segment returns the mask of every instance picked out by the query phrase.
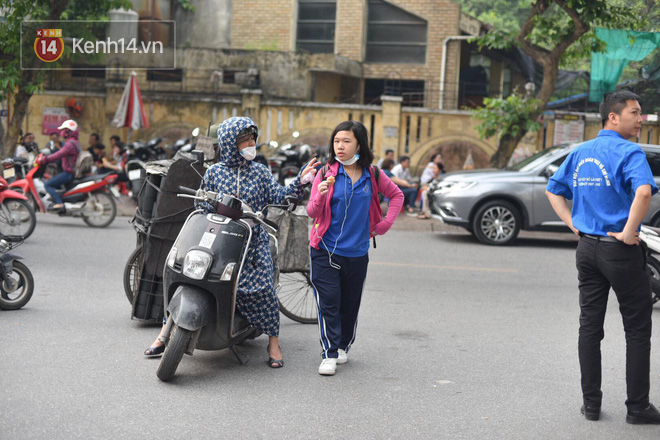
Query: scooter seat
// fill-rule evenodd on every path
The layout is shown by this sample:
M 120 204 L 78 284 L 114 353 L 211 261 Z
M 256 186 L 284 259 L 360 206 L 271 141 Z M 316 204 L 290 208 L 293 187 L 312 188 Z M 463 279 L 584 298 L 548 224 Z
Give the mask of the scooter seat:
M 68 185 L 66 186 L 70 187 L 73 187 L 81 183 L 92 181 L 99 181 L 112 174 L 114 173 L 110 172 L 109 173 L 101 174 L 95 174 L 81 178 L 82 179 L 75 179 Z

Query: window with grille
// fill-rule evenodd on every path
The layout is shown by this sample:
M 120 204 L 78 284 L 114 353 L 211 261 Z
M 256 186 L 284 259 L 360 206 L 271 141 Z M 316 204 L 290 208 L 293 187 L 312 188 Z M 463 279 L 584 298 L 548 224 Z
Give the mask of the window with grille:
M 299 0 L 298 5 L 297 37 L 296 41 L 298 50 L 306 51 L 310 53 L 334 53 L 336 16 L 336 0 L 332 1 L 324 0 Z
M 415 15 L 382 0 L 369 0 L 368 7 L 366 55 L 366 62 L 375 63 L 399 63 L 424 64 L 426 60 L 427 30 L 428 26 L 427 21 Z

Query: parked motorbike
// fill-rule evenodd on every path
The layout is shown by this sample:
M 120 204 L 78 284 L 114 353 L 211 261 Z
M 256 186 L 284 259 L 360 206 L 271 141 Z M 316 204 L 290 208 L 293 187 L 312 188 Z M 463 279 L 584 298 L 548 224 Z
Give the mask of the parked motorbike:
M 653 303 L 660 301 L 660 228 L 658 228 L 647 226 L 642 226 L 639 237 L 645 246 L 647 255 L 646 269 L 651 278 L 651 287 L 653 298 Z
M 129 196 L 133 199 L 137 201 L 140 189 L 142 186 L 145 176 L 145 171 L 146 163 L 142 161 L 137 159 L 133 159 L 128 161 L 125 166 L 124 170 L 128 179 L 127 186 L 129 190 Z
M 136 141 L 128 145 L 128 149 L 130 157 L 130 160 L 137 159 L 143 162 L 149 162 L 147 161 L 166 159 L 167 155 L 164 149 L 160 145 L 162 138 L 153 138 L 146 142 Z
M 287 144 L 280 147 L 273 157 L 270 158 L 269 163 L 273 174 L 281 185 L 288 185 L 298 174 L 302 166 L 310 160 L 312 156 L 312 150 L 310 146 L 306 144 L 301 145 L 297 144 Z
M 117 182 L 118 178 L 116 173 L 93 175 L 79 179 L 75 179 L 64 188 L 57 191 L 64 203 L 65 210 L 53 211 L 48 209 L 52 204 L 51 197 L 46 191 L 40 172 L 42 166 L 37 159 L 34 167 L 28 172 L 25 179 L 17 180 L 8 186 L 26 195 L 31 207 L 42 212 L 54 212 L 61 216 L 76 217 L 81 217 L 86 224 L 91 227 L 106 227 L 114 221 L 117 210 L 115 201 L 109 191 L 109 186 Z
M 217 214 L 208 214 L 200 210 L 193 211 L 187 219 L 167 257 L 164 273 L 164 305 L 169 314 L 166 324 L 166 348 L 157 371 L 157 376 L 163 381 L 171 381 L 184 353 L 191 355 L 195 349 L 218 350 L 229 348 L 242 365 L 249 359 L 237 352 L 235 345 L 260 335 L 236 309 L 236 297 L 238 282 L 252 237 L 251 225 L 260 224 L 277 231 L 277 225 L 264 217 L 264 212 L 254 212 L 236 198 L 227 195 L 219 201 L 217 193 L 180 187 L 180 196 L 210 203 L 217 208 Z M 276 258 L 277 245 L 274 239 L 271 250 Z M 279 273 L 275 269 L 274 278 L 276 286 Z M 277 206 L 286 209 L 290 206 Z
M 31 235 L 35 228 L 36 224 L 36 215 L 34 210 L 23 193 L 10 189 L 10 187 L 18 181 L 16 181 L 10 185 L 4 178 L 0 177 L 0 234 L 23 237 L 24 240 Z
M 183 138 L 176 141 L 170 148 L 172 152 L 171 155 L 172 156 L 180 151 L 185 152 L 189 152 L 195 149 L 195 143 L 192 138 Z
M 18 260 L 23 258 L 8 252 L 19 246 L 25 239 L 21 236 L 0 235 L 0 309 L 9 310 L 21 309 L 30 300 L 34 290 L 34 280 L 31 272 L 25 264 Z
M 11 183 L 16 180 L 24 178 L 27 172 L 28 164 L 30 162 L 28 158 L 20 157 L 13 157 L 11 158 L 7 158 L 2 161 L 3 176 L 8 183 Z

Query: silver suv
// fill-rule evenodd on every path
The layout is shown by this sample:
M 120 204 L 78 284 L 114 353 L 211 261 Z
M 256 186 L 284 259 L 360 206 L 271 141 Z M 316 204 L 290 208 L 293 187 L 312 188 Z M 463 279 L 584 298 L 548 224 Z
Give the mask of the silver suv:
M 565 232 L 570 231 L 554 212 L 545 194 L 548 179 L 553 175 L 570 152 L 581 144 L 577 143 L 568 145 L 564 144 L 545 149 L 511 167 L 500 169 L 488 169 L 447 173 L 432 184 L 429 191 L 429 202 L 433 215 L 448 224 L 464 227 L 483 243 L 491 245 L 505 245 L 515 240 L 520 229 Z M 656 145 L 640 144 L 647 157 L 656 182 L 660 185 L 660 146 Z M 652 197 L 650 206 L 643 223 L 660 228 L 660 192 Z

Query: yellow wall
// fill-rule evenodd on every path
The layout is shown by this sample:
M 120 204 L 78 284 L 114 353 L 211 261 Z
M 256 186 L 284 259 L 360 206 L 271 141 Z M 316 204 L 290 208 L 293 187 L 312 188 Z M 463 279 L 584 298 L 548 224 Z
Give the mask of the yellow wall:
M 244 91 L 241 99 L 234 98 L 194 100 L 167 94 L 143 96 L 145 111 L 150 127 L 132 133 L 132 140 L 147 140 L 153 137 L 169 134 L 168 143 L 188 135 L 196 127 L 207 128 L 210 119 L 214 124 L 234 115 L 250 115 L 260 127 L 260 142 L 267 143 L 273 141 L 283 144 L 294 142 L 293 132 L 300 132 L 300 139 L 314 139 L 319 146 L 328 144 L 327 138 L 338 123 L 350 119 L 362 121 L 369 131 L 375 156 L 378 160 L 387 148 L 395 149 L 397 156 L 410 155 L 413 169 L 424 162 L 429 154 L 444 145 L 459 144 L 489 157 L 494 153 L 497 145 L 494 138 L 482 140 L 475 129 L 476 123 L 469 111 L 444 111 L 401 107 L 401 97 L 383 97 L 383 106 L 372 106 L 307 102 L 282 102 L 263 100 L 259 90 Z M 52 92 L 32 97 L 23 129 L 34 132 L 38 144 L 43 148 L 49 137 L 41 134 L 42 113 L 44 107 L 63 107 L 66 98 L 73 96 L 82 103 L 83 113 L 79 119 L 81 144 L 85 147 L 92 132 L 100 133 L 102 143 L 107 146 L 111 135 L 118 135 L 126 142 L 128 130 L 112 127 L 110 124 L 120 100 L 122 88 L 110 88 L 105 97 L 100 94 L 89 96 Z M 639 142 L 646 142 L 650 130 L 652 144 L 660 144 L 660 125 L 656 123 L 644 123 Z M 585 139 L 593 139 L 600 129 L 600 121 L 589 115 L 586 126 Z M 526 139 L 527 149 L 531 153 L 542 148 L 542 130 Z M 554 120 L 548 120 L 546 146 L 553 145 Z

